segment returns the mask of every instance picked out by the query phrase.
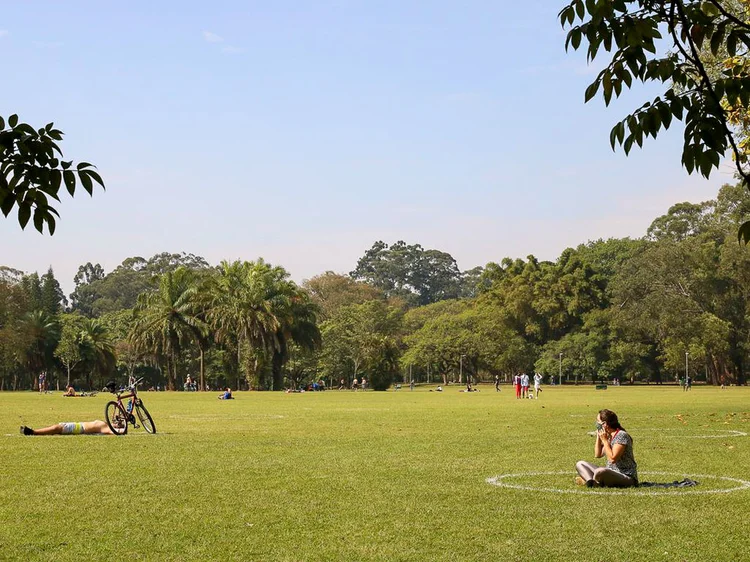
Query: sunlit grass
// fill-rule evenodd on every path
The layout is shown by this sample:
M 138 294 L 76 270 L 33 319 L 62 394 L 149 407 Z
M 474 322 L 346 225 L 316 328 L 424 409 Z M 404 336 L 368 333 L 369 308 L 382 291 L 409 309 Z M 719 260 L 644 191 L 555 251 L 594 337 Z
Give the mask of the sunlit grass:
M 157 426 L 157 436 L 136 429 L 126 437 L 81 436 L 23 437 L 17 433 L 20 423 L 36 426 L 101 418 L 108 395 L 74 399 L 28 393 L 0 393 L 0 454 L 3 478 L 0 487 L 0 559 L 37 560 L 169 559 L 176 560 L 741 560 L 748 555 L 746 519 L 750 509 L 750 490 L 706 495 L 594 495 L 573 487 L 574 461 L 591 458 L 593 417 L 602 406 L 615 410 L 634 437 L 639 470 L 675 475 L 708 475 L 750 479 L 750 425 L 750 388 L 697 388 L 686 394 L 675 388 L 547 388 L 539 401 L 516 400 L 506 386 L 498 395 L 491 386 L 469 395 L 450 387 L 442 394 L 423 388 L 394 392 L 238 393 L 235 401 L 217 401 L 216 394 L 142 393 Z M 496 475 L 564 471 L 564 475 L 518 476 L 514 484 L 584 493 L 539 492 L 491 486 L 485 480 Z M 704 479 L 697 490 L 727 488 L 727 481 Z M 672 480 L 671 476 L 647 477 L 641 479 Z

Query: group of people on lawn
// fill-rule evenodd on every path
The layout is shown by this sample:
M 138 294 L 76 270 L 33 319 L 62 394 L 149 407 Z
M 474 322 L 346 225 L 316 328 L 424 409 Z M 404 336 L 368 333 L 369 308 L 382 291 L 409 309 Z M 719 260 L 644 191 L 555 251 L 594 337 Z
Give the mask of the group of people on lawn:
M 362 376 L 361 380 L 355 377 L 352 382 L 351 387 L 350 385 L 351 390 L 366 390 L 367 386 L 367 379 Z M 343 378 L 341 378 L 338 390 L 346 390 L 347 388 L 346 380 Z
M 542 392 L 541 385 L 543 376 L 539 373 L 534 373 L 534 391 L 531 395 L 530 388 L 530 378 L 528 374 L 523 373 L 514 375 L 513 379 L 513 383 L 515 390 L 517 399 L 522 399 L 527 398 L 532 399 L 534 398 L 539 399 L 539 393 Z M 499 388 L 496 382 L 496 390 Z

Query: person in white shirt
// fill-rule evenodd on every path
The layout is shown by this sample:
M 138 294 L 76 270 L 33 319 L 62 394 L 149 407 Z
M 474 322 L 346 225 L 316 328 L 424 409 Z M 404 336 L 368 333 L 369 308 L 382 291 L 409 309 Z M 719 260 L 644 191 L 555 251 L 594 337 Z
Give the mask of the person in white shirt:
M 534 394 L 536 399 L 540 398 L 539 397 L 539 393 L 541 392 L 541 388 L 542 376 L 541 374 L 537 372 L 534 376 L 534 383 L 535 387 Z
M 521 398 L 528 398 L 529 394 L 529 387 L 530 383 L 529 376 L 525 373 L 521 375 Z

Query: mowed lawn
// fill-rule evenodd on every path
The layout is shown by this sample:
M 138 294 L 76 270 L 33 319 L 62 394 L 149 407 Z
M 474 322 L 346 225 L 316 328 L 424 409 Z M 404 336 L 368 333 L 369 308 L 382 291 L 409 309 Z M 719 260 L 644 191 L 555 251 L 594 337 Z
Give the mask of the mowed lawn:
M 158 427 L 156 436 L 133 429 L 128 436 L 78 436 L 24 437 L 17 432 L 20 424 L 38 427 L 62 421 L 101 420 L 108 394 L 87 398 L 62 398 L 60 394 L 0 393 L 0 560 L 526 560 L 747 560 L 750 555 L 750 488 L 728 493 L 696 494 L 690 492 L 727 489 L 736 483 L 696 475 L 750 479 L 750 438 L 739 433 L 750 433 L 750 388 L 695 388 L 687 394 L 676 387 L 619 387 L 597 392 L 590 386 L 546 388 L 538 401 L 516 400 L 507 385 L 499 394 L 489 385 L 470 395 L 451 387 L 441 394 L 425 388 L 385 392 L 237 393 L 235 401 L 218 401 L 215 393 L 141 393 Z M 658 495 L 594 494 L 573 485 L 575 460 L 592 458 L 593 422 L 598 408 L 612 408 L 632 435 L 642 480 L 668 481 L 690 474 L 702 483 L 697 488 Z M 493 486 L 486 479 L 497 475 L 562 471 L 566 474 L 515 477 L 507 483 L 582 493 L 524 490 Z

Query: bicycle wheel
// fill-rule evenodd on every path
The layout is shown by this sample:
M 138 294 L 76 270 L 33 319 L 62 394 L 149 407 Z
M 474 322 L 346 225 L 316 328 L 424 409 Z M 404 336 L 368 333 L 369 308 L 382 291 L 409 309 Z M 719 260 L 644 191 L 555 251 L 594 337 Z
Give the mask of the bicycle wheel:
M 116 435 L 122 435 L 127 433 L 127 416 L 121 405 L 115 401 L 111 401 L 106 404 L 105 411 L 105 419 L 111 431 Z
M 148 411 L 143 404 L 139 399 L 135 405 L 135 409 L 138 417 L 146 432 L 152 434 L 156 434 L 156 429 L 153 420 Z

